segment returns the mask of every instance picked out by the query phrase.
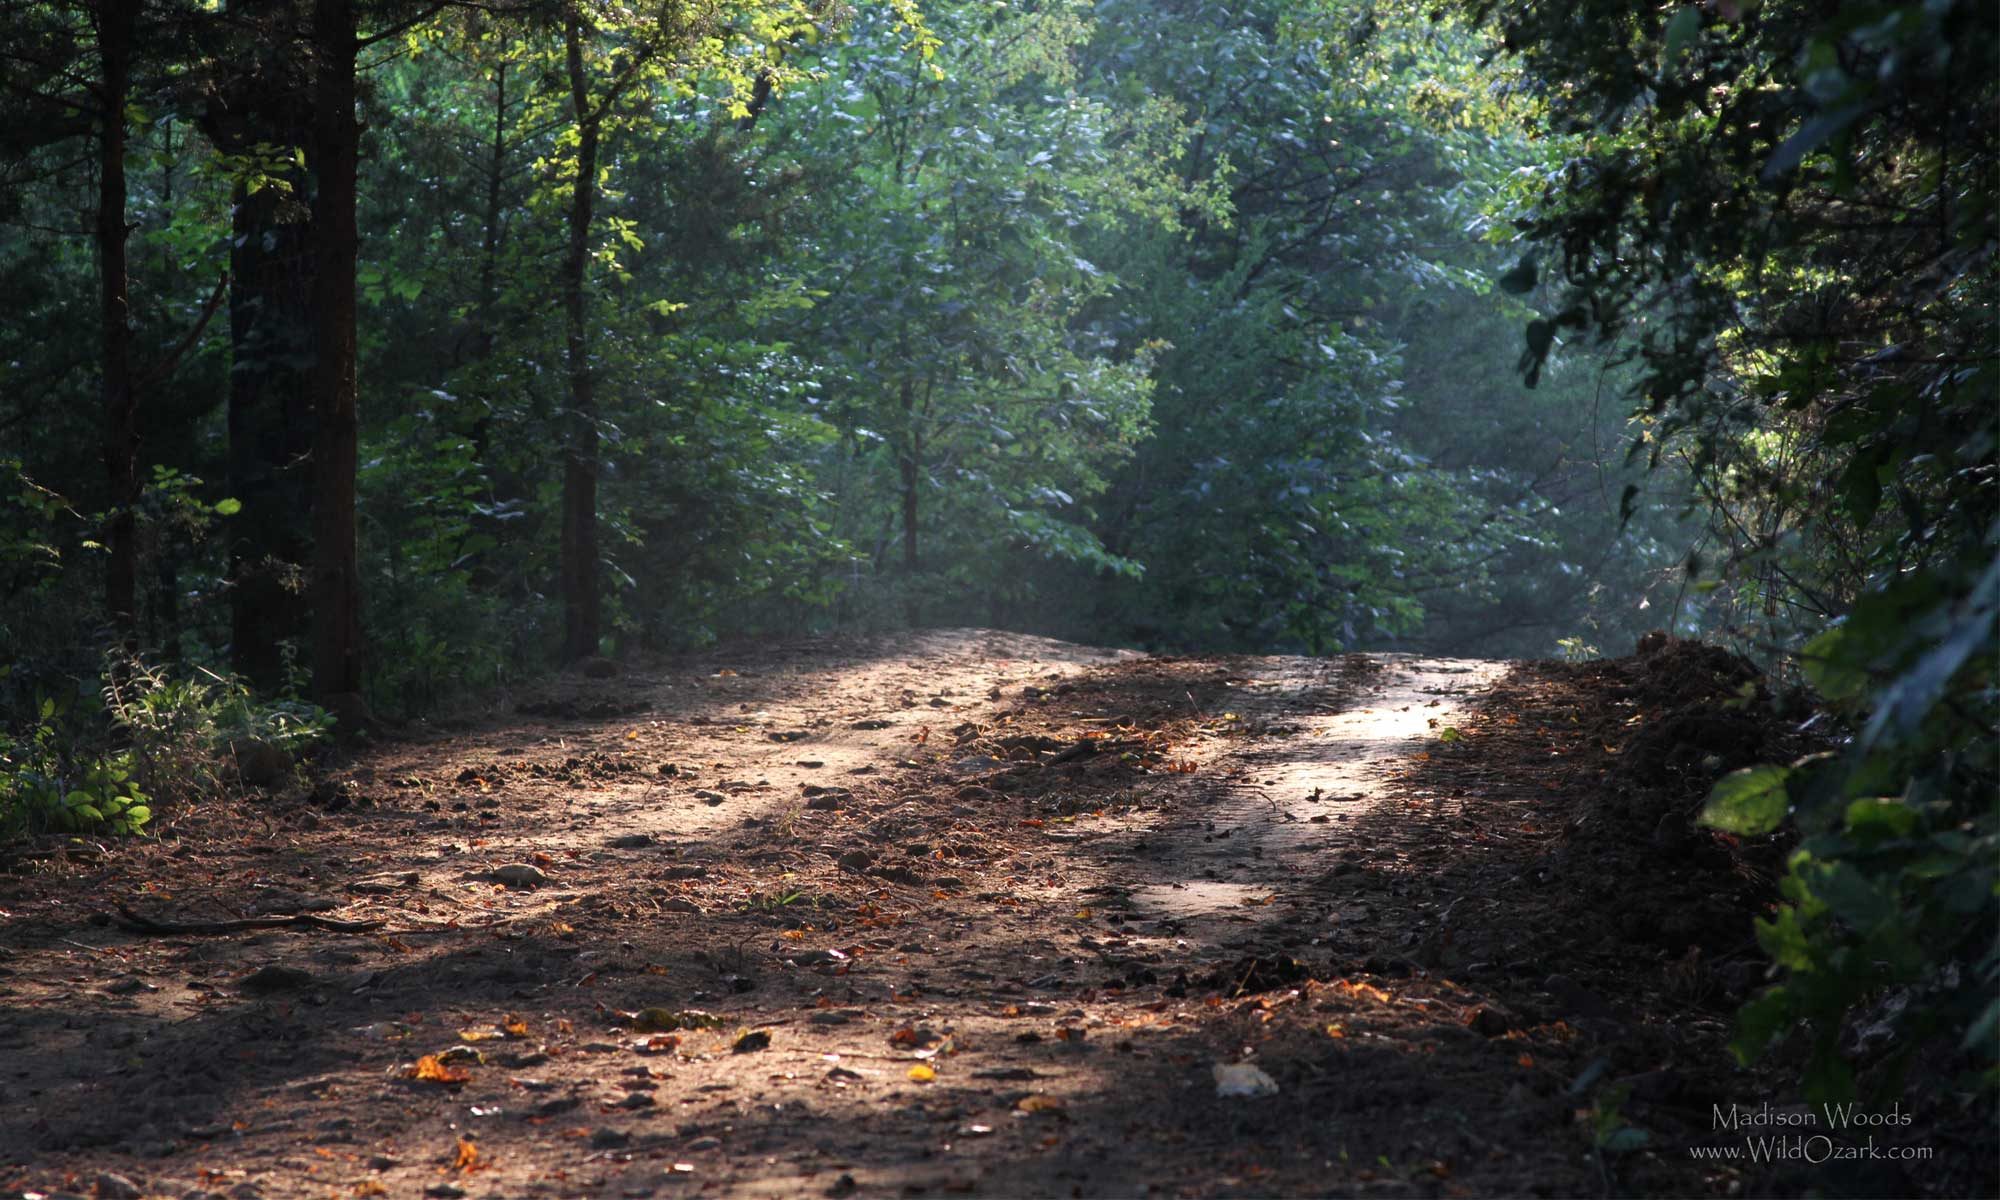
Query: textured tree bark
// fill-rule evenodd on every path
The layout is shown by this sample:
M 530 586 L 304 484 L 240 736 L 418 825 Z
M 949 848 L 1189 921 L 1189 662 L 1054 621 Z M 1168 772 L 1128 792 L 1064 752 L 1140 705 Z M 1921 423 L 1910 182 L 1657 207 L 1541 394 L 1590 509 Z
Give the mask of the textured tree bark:
M 312 401 L 314 412 L 311 599 L 313 615 L 312 688 L 323 702 L 334 696 L 357 696 L 362 686 L 362 652 L 355 510 L 357 454 L 356 302 L 355 285 L 358 245 L 356 213 L 359 128 L 355 116 L 355 70 L 358 47 L 353 0 L 315 0 L 312 33 L 316 79 L 313 150 L 316 160 L 312 218 L 315 312 Z
M 919 567 L 918 538 L 920 462 L 922 449 L 914 411 L 914 383 L 906 377 L 901 386 L 901 396 L 906 425 L 903 448 L 898 460 L 901 488 L 903 551 L 903 567 L 913 575 Z
M 903 562 L 906 590 L 904 604 L 906 625 L 914 627 L 921 623 L 921 604 L 914 588 L 919 566 L 918 540 L 919 498 L 918 490 L 921 474 L 922 439 L 917 421 L 914 380 L 906 374 L 902 381 L 900 397 L 904 414 L 905 430 L 903 447 L 899 459 L 903 544 Z
M 254 190 L 240 182 L 232 196 L 231 265 L 228 301 L 231 353 L 227 410 L 229 494 L 242 503 L 242 512 L 228 520 L 232 666 L 261 691 L 274 691 L 286 683 L 286 648 L 303 653 L 309 633 L 307 602 L 314 431 L 315 269 L 308 204 L 313 191 L 309 168 L 282 157 L 311 147 L 313 128 L 311 75 L 296 34 L 308 15 L 291 0 L 242 0 L 229 8 L 246 30 L 238 46 L 243 61 L 224 80 L 200 121 L 210 141 L 228 154 L 250 155 L 263 146 L 277 149 L 279 157 L 263 165 L 268 179 Z
M 139 498 L 137 402 L 131 365 L 127 249 L 126 115 L 137 0 L 101 0 L 96 9 L 101 66 L 100 95 L 101 118 L 98 210 L 96 226 L 99 259 L 103 421 L 102 454 L 108 481 L 109 518 L 105 541 L 108 548 L 105 594 L 107 613 L 120 639 L 132 636 L 137 624 L 136 580 L 137 575 L 136 508 Z
M 487 165 L 479 278 L 479 297 L 474 314 L 474 356 L 482 360 L 491 354 L 496 338 L 495 322 L 498 297 L 498 262 L 504 236 L 502 202 L 502 191 L 507 162 L 506 123 L 508 103 L 507 94 L 508 63 L 502 60 L 495 69 L 493 84 L 493 127 Z
M 308 467 L 315 415 L 310 400 L 312 353 L 312 297 L 309 232 L 300 200 L 267 187 L 252 196 L 239 186 L 232 223 L 230 322 L 232 353 L 227 423 L 229 492 L 244 507 L 230 522 L 232 665 L 258 688 L 269 692 L 285 683 L 285 644 L 301 647 L 307 628 L 303 570 L 308 557 L 311 489 Z M 301 197 L 306 189 L 305 172 L 298 171 L 294 185 Z
M 565 614 L 561 658 L 566 663 L 596 654 L 601 633 L 596 534 L 596 512 L 599 444 L 589 342 L 587 272 L 602 116 L 591 105 L 582 47 L 583 31 L 579 12 L 573 3 L 565 16 L 566 66 L 579 137 L 577 165 L 569 214 L 569 238 L 562 271 L 561 288 L 566 317 L 565 347 L 570 399 L 566 422 L 560 556 L 560 589 Z

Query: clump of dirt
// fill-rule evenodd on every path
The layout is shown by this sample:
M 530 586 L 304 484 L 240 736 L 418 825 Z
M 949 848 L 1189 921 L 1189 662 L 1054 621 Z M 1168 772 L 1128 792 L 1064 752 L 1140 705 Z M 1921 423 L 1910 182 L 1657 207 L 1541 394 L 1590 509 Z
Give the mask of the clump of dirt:
M 1771 898 L 1784 847 L 1779 837 L 1742 840 L 1700 826 L 1698 815 L 1713 784 L 1732 770 L 1760 763 L 1790 761 L 1814 748 L 1814 739 L 1779 705 L 1757 667 L 1732 651 L 1700 642 L 1649 636 L 1633 656 L 1582 663 L 1523 663 L 1501 681 L 1445 761 L 1537 763 L 1546 777 L 1539 821 L 1560 832 L 1534 871 L 1576 944 L 1635 945 L 1707 962 L 1756 959 L 1748 917 Z M 1737 999 L 1750 979 L 1746 965 L 1742 980 L 1700 978 L 1691 985 L 1723 1004 Z
M 1567 679 L 1596 701 L 1580 711 L 1581 724 L 1612 760 L 1609 797 L 1580 797 L 1579 832 L 1593 832 L 1620 841 L 1642 841 L 1671 858 L 1696 853 L 1705 843 L 1735 846 L 1698 831 L 1694 822 L 1713 784 L 1728 772 L 1761 763 L 1789 761 L 1811 748 L 1810 739 L 1776 705 L 1761 673 L 1751 662 L 1728 650 L 1694 640 L 1651 640 L 1634 656 L 1579 664 L 1542 664 L 1540 669 Z
M 1631 790 L 1649 793 L 1669 801 L 1669 812 L 1698 806 L 1720 773 L 1772 759 L 1788 750 L 1794 730 L 1779 718 L 1759 670 L 1747 660 L 1723 648 L 1687 639 L 1654 643 L 1648 653 L 1576 667 L 1578 675 L 1603 687 L 1607 698 L 1633 709 L 1616 730 L 1605 731 L 1621 757 L 1616 777 Z

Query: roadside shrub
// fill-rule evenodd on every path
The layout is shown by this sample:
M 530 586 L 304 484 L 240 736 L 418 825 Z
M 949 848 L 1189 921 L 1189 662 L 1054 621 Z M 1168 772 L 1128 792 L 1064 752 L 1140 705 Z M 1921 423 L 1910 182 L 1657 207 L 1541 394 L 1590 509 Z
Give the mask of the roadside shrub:
M 334 720 L 324 709 L 296 699 L 259 700 L 242 680 L 199 668 L 180 676 L 136 659 L 112 663 L 105 673 L 104 698 L 113 733 L 127 741 L 137 777 L 160 800 L 191 801 L 219 789 L 232 768 L 243 775 L 246 756 L 254 753 L 289 766 L 306 750 L 330 737 Z
M 15 731 L 0 734 L 0 840 L 53 833 L 130 835 L 144 833 L 158 805 L 194 803 L 223 789 L 234 775 L 248 777 L 244 765 L 253 754 L 288 769 L 301 753 L 329 737 L 334 720 L 322 708 L 294 699 L 259 700 L 242 681 L 198 668 L 180 674 L 134 659 L 115 656 L 107 661 L 100 691 L 59 689 L 36 699 L 31 717 Z
M 1852 731 L 1842 751 L 1738 771 L 1716 784 L 1703 818 L 1732 834 L 1762 834 L 1790 820 L 1801 836 L 1780 886 L 1786 903 L 1756 925 L 1757 939 L 1785 976 L 1743 1009 L 1735 1049 L 1746 1062 L 1801 1033 L 1807 1040 L 1806 1090 L 1814 1100 L 1845 1100 L 1860 1091 L 1891 1091 L 1921 1055 L 1954 1054 L 1963 1061 L 1967 1090 L 1990 1090 L 2000 1083 L 2000 755 L 1991 733 L 2000 714 L 2000 566 L 1988 541 L 1967 561 L 1912 573 L 1864 597 L 1844 620 L 1808 643 L 1800 659 L 1807 678 Z
M 33 721 L 22 734 L 0 737 L 0 840 L 49 833 L 139 833 L 153 816 L 147 797 L 135 781 L 135 761 L 131 752 L 101 753 L 81 752 L 69 721 L 69 707 L 56 697 L 41 698 Z

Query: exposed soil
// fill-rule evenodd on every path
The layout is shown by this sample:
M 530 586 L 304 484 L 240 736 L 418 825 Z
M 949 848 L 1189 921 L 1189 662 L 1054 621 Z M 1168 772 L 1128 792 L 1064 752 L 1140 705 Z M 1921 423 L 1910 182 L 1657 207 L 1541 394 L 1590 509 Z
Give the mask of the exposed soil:
M 1692 824 L 1699 798 L 1723 769 L 1801 749 L 1798 714 L 1780 713 L 1739 662 L 1680 642 L 1612 663 L 1519 665 L 1368 655 L 1335 659 L 1147 657 L 981 630 L 877 640 L 820 640 L 551 685 L 454 728 L 404 734 L 287 787 L 180 815 L 152 842 L 16 861 L 0 882 L 0 1195 L 660 1197 L 860 1196 L 1985 1194 L 1995 1176 L 1990 1130 L 1934 1104 L 1876 1141 L 1934 1148 L 1931 1161 L 1824 1164 L 1697 1161 L 1693 1147 L 1744 1148 L 1749 1132 L 1716 1129 L 1716 1111 L 1793 1103 L 1783 1079 L 1730 1066 L 1730 1012 L 1764 980 L 1745 916 L 1769 897 L 1780 847 L 1737 844 Z

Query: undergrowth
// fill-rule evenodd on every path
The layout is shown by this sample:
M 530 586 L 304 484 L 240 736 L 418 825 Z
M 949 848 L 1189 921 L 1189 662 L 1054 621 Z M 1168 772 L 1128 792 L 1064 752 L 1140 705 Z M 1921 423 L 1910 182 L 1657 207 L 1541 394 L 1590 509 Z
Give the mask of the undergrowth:
M 217 793 L 242 772 L 241 762 L 253 752 L 288 765 L 329 736 L 334 721 L 324 709 L 296 699 L 260 700 L 242 680 L 198 668 L 176 672 L 135 658 L 108 657 L 100 679 L 44 691 L 19 727 L 0 732 L 0 841 L 49 834 L 143 834 L 160 807 L 192 804 Z

